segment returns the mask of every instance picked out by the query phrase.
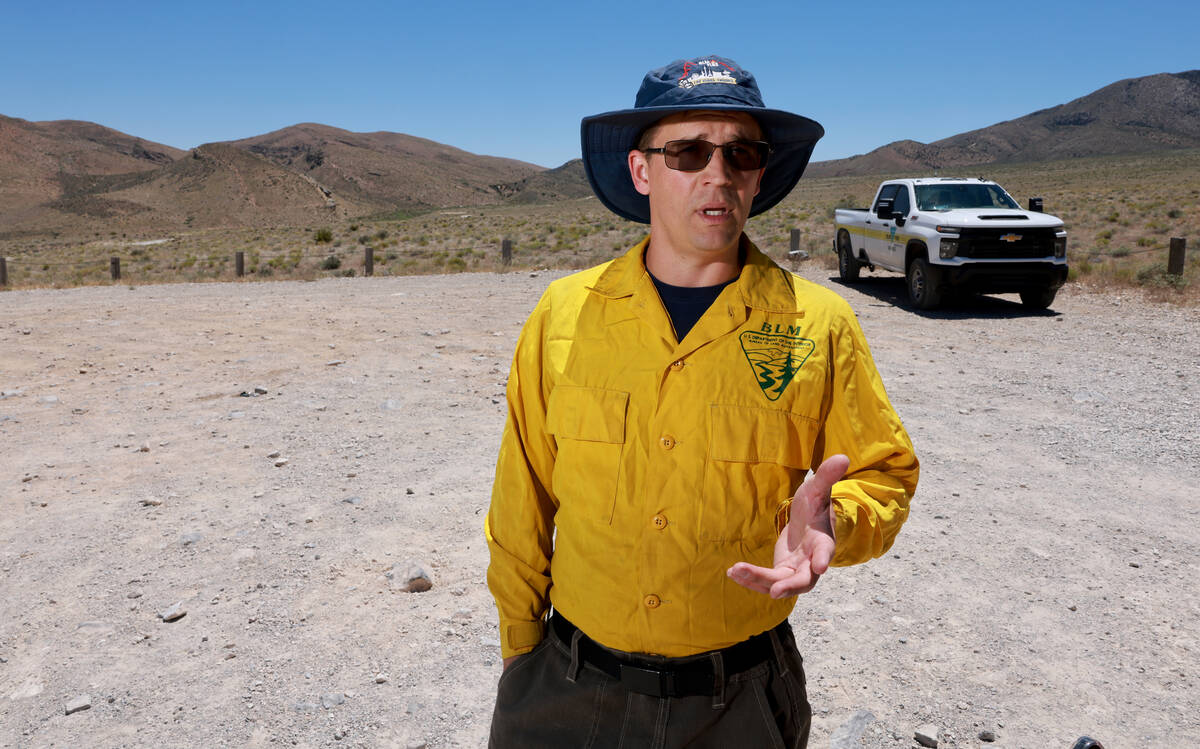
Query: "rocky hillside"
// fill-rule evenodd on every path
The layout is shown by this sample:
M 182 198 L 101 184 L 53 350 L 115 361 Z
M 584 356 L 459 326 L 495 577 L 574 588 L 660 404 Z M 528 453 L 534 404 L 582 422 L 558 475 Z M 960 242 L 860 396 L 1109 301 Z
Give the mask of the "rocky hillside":
M 1176 74 L 1161 74 L 1119 81 L 1074 101 L 928 144 L 907 140 L 896 141 L 863 155 L 812 164 L 807 173 L 811 176 L 834 176 L 897 172 L 925 172 L 937 169 L 997 163 L 1032 162 L 1091 156 L 1146 152 L 1165 149 L 1200 147 L 1200 69 Z

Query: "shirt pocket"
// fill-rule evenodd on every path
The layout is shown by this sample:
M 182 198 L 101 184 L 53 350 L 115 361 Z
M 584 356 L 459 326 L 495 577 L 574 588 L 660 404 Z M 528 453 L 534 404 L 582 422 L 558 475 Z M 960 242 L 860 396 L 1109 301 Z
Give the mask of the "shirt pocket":
M 628 392 L 573 386 L 558 386 L 551 393 L 547 408 L 547 431 L 554 436 L 557 444 L 557 454 L 552 481 L 552 489 L 560 504 L 568 503 L 568 511 L 579 512 L 605 523 L 611 523 L 616 499 L 621 456 L 624 443 Z
M 817 423 L 808 417 L 785 410 L 717 404 L 711 404 L 708 415 L 708 450 L 699 516 L 699 534 L 702 539 L 721 542 L 743 542 L 754 545 L 772 542 L 777 536 L 776 515 L 781 502 L 792 495 L 803 479 L 811 462 L 813 445 L 817 432 Z

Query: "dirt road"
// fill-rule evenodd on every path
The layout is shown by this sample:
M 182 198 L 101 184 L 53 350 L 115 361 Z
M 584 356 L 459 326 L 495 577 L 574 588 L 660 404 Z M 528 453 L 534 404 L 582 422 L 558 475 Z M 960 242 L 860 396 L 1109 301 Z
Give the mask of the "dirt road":
M 504 412 L 503 389 L 511 350 L 524 317 L 553 273 L 16 291 L 0 298 L 0 747 L 264 746 L 483 747 L 500 661 L 495 615 L 486 587 L 482 525 Z M 843 293 L 858 312 L 894 403 L 912 435 L 924 468 L 910 521 L 888 555 L 866 566 L 835 570 L 798 603 L 792 618 L 806 661 L 815 719 L 812 746 L 911 747 L 917 726 L 936 724 L 943 747 L 981 747 L 980 731 L 994 731 L 1000 747 L 1065 747 L 1086 732 L 1112 748 L 1184 746 L 1200 740 L 1198 536 L 1200 313 L 1125 297 L 1068 288 L 1050 313 L 1028 314 L 1010 300 L 978 300 L 934 314 L 917 314 L 894 301 L 904 290 L 899 277 L 843 287 L 825 269 L 805 267 L 800 272 Z M 432 591 L 405 594 L 384 573 L 412 559 L 432 573 Z M 158 616 L 179 601 L 187 614 L 167 624 Z M 85 695 L 90 707 L 67 715 L 67 705 Z

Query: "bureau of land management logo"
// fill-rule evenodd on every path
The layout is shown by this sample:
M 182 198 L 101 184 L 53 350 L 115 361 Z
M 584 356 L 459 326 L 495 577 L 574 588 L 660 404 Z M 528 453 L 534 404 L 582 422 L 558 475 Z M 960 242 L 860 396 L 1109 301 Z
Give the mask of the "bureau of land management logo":
M 761 330 L 744 331 L 739 337 L 742 349 L 755 375 L 758 384 L 765 396 L 773 402 L 778 399 L 815 348 L 815 342 L 799 335 L 799 326 L 764 323 Z

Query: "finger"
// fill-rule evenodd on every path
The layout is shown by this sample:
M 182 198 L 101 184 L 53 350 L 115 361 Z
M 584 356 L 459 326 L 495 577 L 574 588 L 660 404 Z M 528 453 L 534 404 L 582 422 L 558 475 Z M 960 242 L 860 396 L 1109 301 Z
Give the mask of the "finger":
M 772 585 L 790 576 L 794 571 L 789 568 L 765 568 L 740 561 L 727 570 L 727 576 L 735 582 L 751 590 L 769 595 Z
M 824 500 L 830 496 L 833 485 L 844 477 L 849 467 L 849 458 L 842 454 L 836 454 L 823 461 L 816 471 L 807 478 L 796 492 L 796 497 L 812 500 Z
M 820 579 L 820 574 L 802 575 L 798 574 L 791 578 L 778 582 L 770 588 L 769 595 L 773 598 L 777 599 L 789 596 L 801 595 L 811 591 Z

